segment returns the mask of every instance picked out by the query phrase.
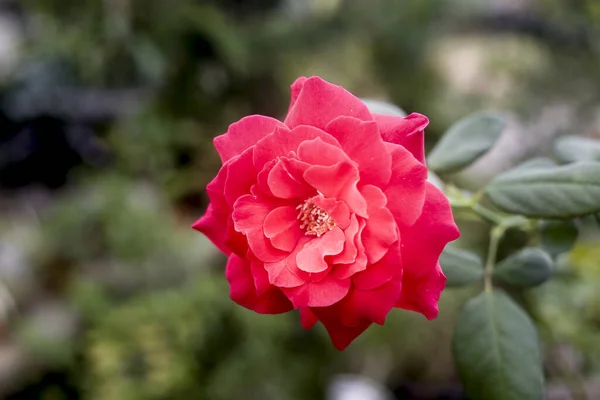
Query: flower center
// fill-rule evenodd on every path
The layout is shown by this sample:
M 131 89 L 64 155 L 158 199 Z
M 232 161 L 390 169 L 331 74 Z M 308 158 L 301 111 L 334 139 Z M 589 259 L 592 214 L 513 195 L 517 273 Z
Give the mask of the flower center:
M 318 237 L 335 228 L 337 223 L 330 217 L 326 211 L 308 200 L 306 200 L 303 204 L 299 205 L 296 209 L 300 210 L 297 218 L 301 223 L 300 228 L 305 230 L 305 235 L 314 235 Z

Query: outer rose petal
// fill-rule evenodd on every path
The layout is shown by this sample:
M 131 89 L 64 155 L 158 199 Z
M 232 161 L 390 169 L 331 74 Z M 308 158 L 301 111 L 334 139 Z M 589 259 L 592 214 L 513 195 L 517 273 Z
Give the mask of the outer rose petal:
M 392 158 L 385 144 L 380 135 L 377 123 L 370 121 L 366 122 L 355 118 L 342 116 L 335 119 L 325 126 L 325 130 L 338 140 L 344 151 L 354 162 L 358 163 L 361 180 L 361 184 L 372 184 L 383 188 L 389 181 L 391 176 Z
M 323 307 L 314 307 L 310 309 L 324 325 L 330 336 L 333 344 L 338 350 L 342 351 L 357 337 L 365 331 L 372 323 L 368 321 L 362 321 L 359 325 L 351 327 L 345 326 L 341 321 L 340 316 L 343 311 L 340 308 L 338 304 L 333 305 L 335 306 L 322 308 Z
M 373 119 L 366 106 L 356 97 L 340 86 L 333 85 L 318 77 L 311 77 L 300 83 L 302 86 L 298 95 L 295 99 L 292 96 L 292 105 L 284 122 L 288 126 L 292 128 L 302 125 L 307 125 L 316 127 L 322 129 L 332 120 L 340 116 L 348 116 L 357 118 L 366 121 Z M 296 83 L 293 87 L 293 92 L 298 90 Z
M 230 250 L 226 245 L 226 233 L 223 227 L 227 226 L 231 211 L 227 203 L 223 193 L 227 174 L 227 168 L 222 168 L 217 175 L 207 186 L 207 193 L 211 201 L 206 211 L 204 216 L 197 220 L 191 227 L 203 233 L 226 255 L 230 255 Z
M 373 114 L 374 120 L 378 123 L 381 134 L 384 141 L 400 145 L 409 150 L 418 161 L 425 164 L 424 147 L 424 130 L 429 123 L 428 118 L 423 115 L 416 113 L 412 113 L 405 118 L 394 116 L 378 114 Z
M 316 315 L 312 312 L 310 308 L 301 308 L 300 310 L 300 314 L 301 324 L 303 328 L 307 330 L 312 328 L 318 321 Z
M 265 136 L 273 132 L 277 127 L 287 130 L 286 126 L 276 119 L 260 115 L 252 115 L 243 118 L 239 121 L 229 126 L 228 131 L 224 134 L 216 137 L 213 142 L 216 149 L 219 154 L 223 164 L 233 157 L 240 154 L 248 148 L 254 145 Z
M 252 185 L 256 183 L 257 175 L 252 160 L 253 156 L 252 149 L 247 149 L 241 154 L 231 159 L 223 168 L 227 168 L 227 175 L 224 187 L 224 194 L 229 207 L 233 208 L 235 201 L 240 197 L 250 192 Z
M 301 91 L 304 84 L 304 83 L 308 78 L 304 77 L 300 77 L 295 80 L 295 81 L 290 87 L 290 91 L 291 95 L 290 104 L 288 109 L 288 113 L 289 111 L 294 105 Z
M 226 232 L 223 228 L 223 221 L 227 221 L 228 215 L 218 214 L 215 211 L 211 203 L 209 204 L 204 215 L 195 222 L 192 226 L 192 228 L 206 235 L 220 251 L 221 251 L 228 256 L 231 252 L 225 245 Z
M 346 311 L 339 314 L 343 324 L 347 326 L 358 326 L 365 320 L 383 325 L 387 315 L 391 309 L 395 306 L 400 296 L 402 288 L 402 276 L 401 272 L 396 275 L 385 284 L 374 289 L 364 291 L 353 288 L 347 296 L 342 300 L 340 306 Z
M 429 320 L 435 319 L 438 314 L 438 303 L 441 293 L 445 287 L 446 279 L 438 262 L 434 271 L 420 279 L 414 279 L 406 278 L 403 282 L 406 286 L 402 292 L 396 307 L 421 313 Z
M 388 200 L 387 207 L 394 216 L 398 224 L 409 226 L 413 224 L 417 219 L 421 215 L 425 198 L 425 184 L 427 176 L 427 168 L 416 160 L 406 149 L 401 146 L 387 143 L 392 155 L 392 176 L 387 187 L 384 192 Z
M 413 226 L 409 227 L 400 226 L 402 238 L 402 254 L 404 269 L 403 284 L 404 288 L 397 306 L 421 312 L 428 318 L 434 318 L 437 314 L 437 302 L 445 284 L 445 278 L 439 269 L 438 262 L 441 253 L 448 242 L 455 240 L 460 236 L 458 229 L 454 222 L 451 208 L 447 199 L 441 191 L 427 182 L 426 187 L 426 198 L 422 214 Z
M 402 275 L 403 271 L 403 262 L 401 252 L 402 247 L 399 242 L 392 246 L 381 260 L 374 264 L 368 265 L 366 270 L 358 273 L 352 277 L 353 282 L 353 286 L 360 290 L 372 290 L 390 281 L 393 277 Z
M 264 314 L 275 314 L 282 313 L 292 310 L 292 305 L 279 289 L 273 286 L 267 290 L 260 296 L 257 294 L 253 276 L 252 276 L 250 264 L 233 253 L 229 258 L 226 269 L 226 277 L 230 285 L 230 295 L 232 300 L 239 304 L 256 312 Z

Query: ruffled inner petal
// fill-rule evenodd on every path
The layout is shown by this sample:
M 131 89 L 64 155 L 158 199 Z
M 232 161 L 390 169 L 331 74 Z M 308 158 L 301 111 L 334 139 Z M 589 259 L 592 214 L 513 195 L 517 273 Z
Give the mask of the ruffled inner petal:
M 299 126 L 291 131 L 284 129 L 277 129 L 271 134 L 266 136 L 256 143 L 253 153 L 253 161 L 257 172 L 261 171 L 265 164 L 280 157 L 289 157 L 290 152 L 297 152 L 298 146 L 305 141 L 319 138 L 323 141 L 337 147 L 340 146 L 335 138 L 321 130 L 312 126 Z
M 290 252 L 295 248 L 299 240 L 305 233 L 300 229 L 297 217 L 297 211 L 295 208 L 288 206 L 283 206 L 275 209 L 270 212 L 265 219 L 263 230 L 266 237 L 270 240 L 272 245 L 278 249 Z
M 308 273 L 299 269 L 296 262 L 296 256 L 306 243 L 311 240 L 307 237 L 302 237 L 295 249 L 284 258 L 276 262 L 271 262 L 265 263 L 265 269 L 268 274 L 270 283 L 278 287 L 295 287 L 303 285 L 311 280 L 311 275 Z
M 359 180 L 359 175 L 358 171 L 354 165 L 345 162 L 341 162 L 331 166 L 312 166 L 305 171 L 304 175 L 304 179 L 326 197 L 333 198 L 344 201 L 350 210 L 356 214 L 363 217 L 367 217 L 367 204 L 357 187 Z
M 313 238 L 297 253 L 296 260 L 298 268 L 309 273 L 316 273 L 324 271 L 328 269 L 328 264 L 325 260 L 325 257 L 338 254 L 343 250 L 345 238 L 343 231 L 337 227 L 318 238 Z
M 385 207 L 386 203 L 386 198 L 380 188 L 370 185 L 366 185 L 361 188 L 361 192 L 367 201 L 369 218 L 366 221 L 366 225 L 361 237 L 369 263 L 375 263 L 381 259 L 388 251 L 391 245 L 399 240 L 398 229 L 394 217 L 390 211 Z
M 273 166 L 268 174 L 267 183 L 271 193 L 276 197 L 284 199 L 305 199 L 315 194 L 315 189 L 304 181 L 303 174 L 310 165 L 297 160 L 285 158 L 280 158 Z

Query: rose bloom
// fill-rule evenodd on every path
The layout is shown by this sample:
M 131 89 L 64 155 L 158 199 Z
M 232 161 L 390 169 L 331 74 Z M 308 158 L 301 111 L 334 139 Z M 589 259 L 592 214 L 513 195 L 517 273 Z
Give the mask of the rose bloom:
M 371 113 L 360 100 L 341 87 L 329 83 L 318 77 L 301 77 L 291 87 L 291 104 L 284 122 L 261 115 L 248 116 L 231 125 L 226 133 L 213 139 L 223 164 L 217 176 L 207 186 L 210 203 L 204 215 L 192 227 L 205 234 L 228 258 L 226 273 L 232 299 L 239 304 L 258 313 L 275 314 L 299 309 L 303 327 L 308 329 L 319 321 L 324 324 L 336 348 L 342 350 L 373 323 L 383 324 L 389 311 L 395 307 L 419 312 L 430 320 L 438 315 L 438 301 L 446 280 L 438 261 L 440 254 L 447 243 L 460 237 L 448 201 L 442 192 L 426 181 L 427 173 L 424 156 L 424 129 L 429 122 L 425 116 L 415 113 L 404 118 Z

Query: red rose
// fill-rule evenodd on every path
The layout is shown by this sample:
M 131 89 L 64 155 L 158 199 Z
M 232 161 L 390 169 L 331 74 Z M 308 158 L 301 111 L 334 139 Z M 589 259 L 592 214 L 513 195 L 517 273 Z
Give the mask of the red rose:
M 315 77 L 298 79 L 291 87 L 292 99 L 285 122 L 259 115 L 248 116 L 231 125 L 226 133 L 213 139 L 223 165 L 217 176 L 206 188 L 211 201 L 205 214 L 192 227 L 208 236 L 217 247 L 229 257 L 226 269 L 231 298 L 239 304 L 259 313 L 274 314 L 299 309 L 303 326 L 307 329 L 319 321 L 324 324 L 336 348 L 343 349 L 373 323 L 383 324 L 387 314 L 394 307 L 417 311 L 432 319 L 438 315 L 438 301 L 446 280 L 437 261 L 445 245 L 460 236 L 445 195 L 426 181 L 427 171 L 424 159 L 423 131 L 429 121 L 425 116 L 414 113 L 405 118 L 372 114 L 360 100 L 342 88 Z

